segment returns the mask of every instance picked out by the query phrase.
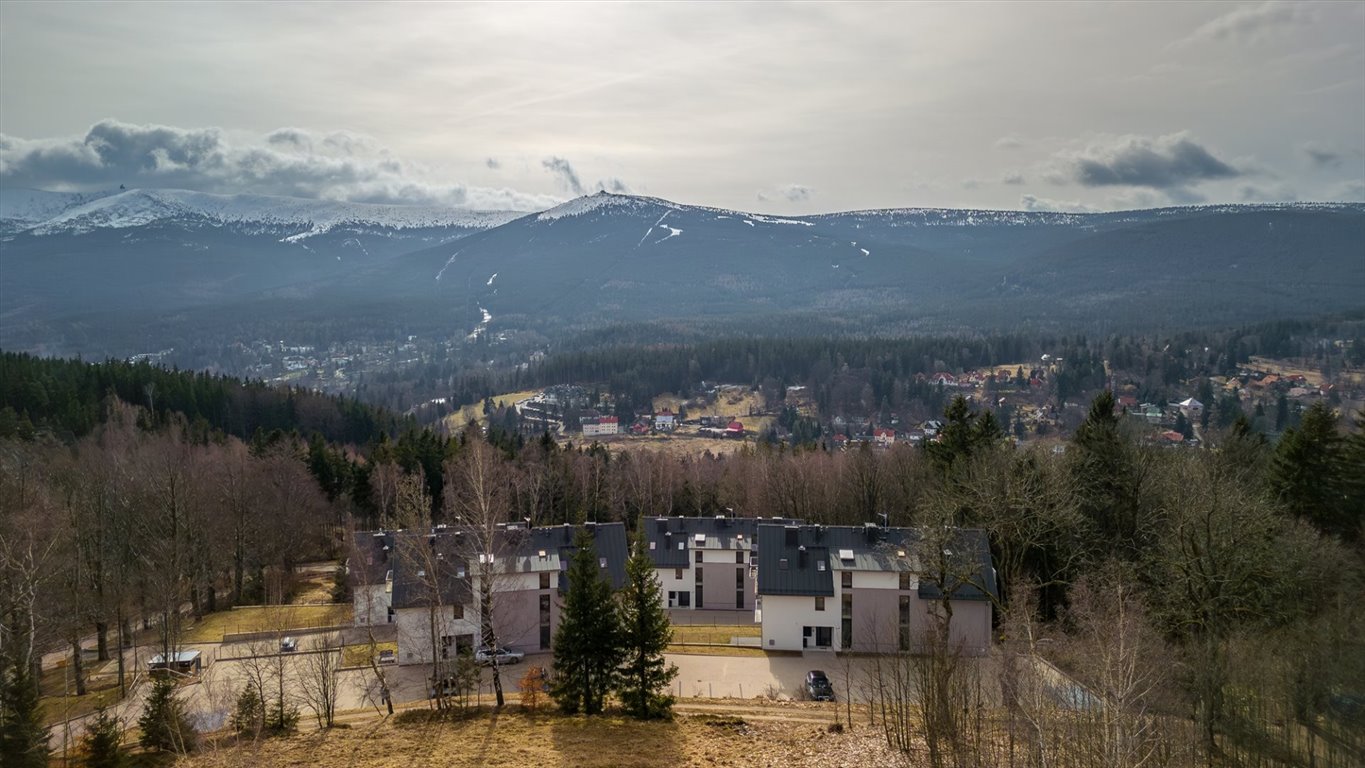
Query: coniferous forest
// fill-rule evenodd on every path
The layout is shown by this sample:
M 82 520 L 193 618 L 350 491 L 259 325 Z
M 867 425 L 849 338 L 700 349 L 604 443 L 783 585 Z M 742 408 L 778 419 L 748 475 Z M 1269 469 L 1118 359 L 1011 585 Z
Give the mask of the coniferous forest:
M 4 573 L 4 752 L 17 755 L 36 743 L 34 659 L 65 650 L 79 687 L 82 637 L 96 636 L 99 659 L 145 626 L 168 649 L 176 646 L 179 623 L 230 606 L 271 601 L 272 579 L 302 561 L 342 557 L 346 531 L 393 526 L 401 507 L 417 499 L 435 525 L 450 520 L 477 443 L 493 448 L 508 519 L 544 524 L 623 520 L 632 531 L 643 518 L 660 515 L 783 517 L 828 524 L 979 528 L 987 531 L 1002 586 L 995 630 L 1002 653 L 1044 652 L 1105 704 L 1103 717 L 1041 695 L 1017 674 L 989 682 L 1001 690 L 1001 716 L 1033 765 L 1141 765 L 1144 755 L 1166 754 L 1174 765 L 1217 759 L 1249 765 L 1349 765 L 1360 754 L 1365 683 L 1365 560 L 1361 550 L 1365 504 L 1365 429 L 1319 402 L 1272 444 L 1242 416 L 1207 450 L 1167 450 L 1140 440 L 1108 391 L 1095 396 L 1075 433 L 1056 447 L 1016 447 L 992 412 L 957 397 L 944 405 L 939 440 L 887 450 L 753 443 L 728 456 L 607 451 L 604 446 L 527 437 L 491 426 L 444 436 L 354 401 L 270 389 L 225 378 L 116 363 L 93 364 L 5 355 L 0 452 L 0 564 Z M 946 749 L 988 765 L 1000 743 L 970 719 L 947 718 L 930 724 Z M 987 684 L 962 667 L 945 671 L 943 696 L 958 696 Z M 603 703 L 591 693 L 579 703 L 592 713 Z

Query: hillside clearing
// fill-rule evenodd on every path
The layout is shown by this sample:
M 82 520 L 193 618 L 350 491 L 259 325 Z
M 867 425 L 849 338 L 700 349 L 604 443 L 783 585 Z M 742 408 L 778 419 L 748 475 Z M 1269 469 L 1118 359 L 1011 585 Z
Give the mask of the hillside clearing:
M 352 766 L 367 768 L 417 768 L 421 766 L 604 766 L 676 768 L 685 766 L 889 766 L 897 758 L 886 750 L 881 731 L 863 726 L 843 733 L 829 733 L 824 723 L 833 720 L 831 708 L 763 707 L 764 715 L 683 714 L 672 722 L 636 722 L 617 717 L 584 718 L 545 714 L 533 716 L 513 710 L 450 723 L 398 725 L 390 719 L 325 733 L 318 732 L 213 751 L 177 761 L 184 768 L 212 768 L 249 765 L 258 768 L 309 765 Z

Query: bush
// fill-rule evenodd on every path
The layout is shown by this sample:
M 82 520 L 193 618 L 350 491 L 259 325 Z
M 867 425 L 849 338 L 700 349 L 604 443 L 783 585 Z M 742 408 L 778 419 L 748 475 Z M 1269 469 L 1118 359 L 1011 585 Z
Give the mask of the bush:
M 546 674 L 544 668 L 540 666 L 530 666 L 518 683 L 521 694 L 521 707 L 530 712 L 535 712 L 542 701 L 546 688 Z

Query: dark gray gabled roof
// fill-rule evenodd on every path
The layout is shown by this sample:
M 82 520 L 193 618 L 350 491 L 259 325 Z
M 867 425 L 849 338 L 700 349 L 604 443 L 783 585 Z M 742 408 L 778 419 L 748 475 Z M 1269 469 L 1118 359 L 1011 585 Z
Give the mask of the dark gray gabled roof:
M 347 560 L 347 577 L 352 586 L 383 584 L 387 573 L 392 567 L 390 562 L 393 548 L 394 536 L 392 532 L 377 532 L 361 531 L 355 533 L 352 542 L 352 547 Z
M 758 528 L 761 524 L 799 523 L 793 520 L 732 517 L 674 517 L 646 518 L 641 523 L 649 554 L 656 568 L 674 568 L 687 567 L 692 561 L 691 551 L 697 548 L 696 536 L 704 536 L 704 549 L 751 551 L 756 543 Z
M 586 528 L 592 536 L 594 552 L 600 565 L 605 560 L 605 566 L 599 568 L 608 578 L 614 591 L 624 587 L 626 579 L 625 565 L 629 555 L 626 533 L 624 523 L 587 523 Z M 524 552 L 537 554 L 541 550 L 558 554 L 561 573 L 566 572 L 576 550 L 574 543 L 577 527 L 566 525 L 530 529 L 524 548 Z M 559 580 L 559 592 L 567 590 L 567 577 Z
M 438 597 L 441 605 L 469 605 L 472 598 L 469 567 L 466 558 L 463 532 L 442 530 L 434 533 L 402 532 L 395 534 L 394 556 L 390 558 L 393 565 L 392 608 L 430 607 Z
M 946 537 L 947 545 L 942 552 L 926 552 L 927 547 L 921 546 L 918 594 L 920 598 L 929 600 L 940 599 L 946 591 L 952 599 L 983 601 L 999 595 L 995 571 L 986 532 L 975 529 L 955 529 Z
M 937 573 L 953 574 L 943 578 L 925 572 L 920 563 L 925 557 L 922 533 L 916 529 L 868 526 L 759 525 L 758 594 L 767 595 L 832 596 L 834 570 L 898 572 L 911 571 L 919 574 L 919 596 L 928 600 L 941 596 L 937 583 L 943 581 L 954 599 L 983 600 L 986 594 L 975 585 L 982 585 L 992 594 L 996 594 L 995 576 L 985 532 L 967 529 L 952 531 L 946 551 L 953 553 L 938 563 Z

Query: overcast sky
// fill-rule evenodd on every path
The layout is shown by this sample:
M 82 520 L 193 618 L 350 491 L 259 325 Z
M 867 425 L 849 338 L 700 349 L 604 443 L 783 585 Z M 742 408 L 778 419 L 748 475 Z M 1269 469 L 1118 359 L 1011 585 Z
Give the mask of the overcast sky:
M 0 2 L 0 186 L 90 190 L 125 185 L 530 210 L 597 189 L 653 195 L 680 202 L 784 213 L 908 206 L 1111 209 L 1211 201 L 1365 200 L 1365 3 L 820 4 L 430 4 Z

